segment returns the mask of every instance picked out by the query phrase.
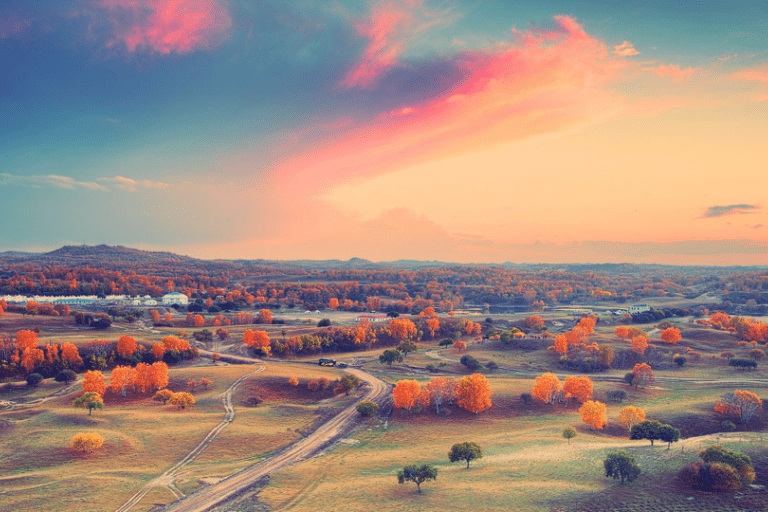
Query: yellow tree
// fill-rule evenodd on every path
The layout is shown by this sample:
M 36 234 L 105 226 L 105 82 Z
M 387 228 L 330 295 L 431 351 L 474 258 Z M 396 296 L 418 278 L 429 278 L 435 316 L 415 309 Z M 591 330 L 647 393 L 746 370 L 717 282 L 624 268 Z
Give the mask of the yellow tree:
M 492 390 L 488 380 L 484 375 L 477 373 L 461 378 L 458 382 L 454 394 L 458 406 L 463 409 L 476 414 L 490 408 L 492 404 L 491 400 Z
M 562 388 L 559 378 L 554 373 L 545 373 L 535 378 L 532 390 L 533 397 L 546 403 L 553 403 L 558 397 Z
M 583 404 L 579 410 L 580 415 L 583 421 L 593 429 L 600 430 L 608 424 L 605 404 L 598 401 L 589 400 Z
M 619 416 L 619 421 L 627 427 L 628 431 L 631 431 L 632 427 L 640 423 L 645 420 L 646 416 L 644 410 L 640 408 L 632 406 L 628 406 L 621 409 Z
M 169 400 L 171 404 L 176 406 L 180 411 L 195 403 L 195 399 L 190 393 L 186 392 L 177 392 L 172 395 Z
M 112 371 L 110 378 L 110 387 L 115 394 L 119 393 L 124 397 L 126 396 L 127 390 L 132 384 L 133 372 L 131 366 L 116 366 Z
M 71 445 L 73 449 L 86 453 L 97 449 L 103 445 L 104 439 L 99 433 L 77 433 L 72 439 Z

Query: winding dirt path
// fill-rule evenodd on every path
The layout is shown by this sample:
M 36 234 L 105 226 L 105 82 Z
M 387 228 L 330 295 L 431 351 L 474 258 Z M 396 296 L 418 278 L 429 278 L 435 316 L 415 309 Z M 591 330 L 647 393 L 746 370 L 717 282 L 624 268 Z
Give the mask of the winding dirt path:
M 289 464 L 304 460 L 319 451 L 330 441 L 345 431 L 352 423 L 357 415 L 355 405 L 351 405 L 307 437 L 298 441 L 279 454 L 251 466 L 195 493 L 165 507 L 165 512 L 202 512 L 220 504 L 239 492 L 248 488 L 264 476 Z M 347 372 L 356 376 L 368 384 L 368 388 L 362 399 L 381 401 L 389 396 L 390 386 L 377 378 L 361 370 L 347 368 Z
M 181 460 L 161 475 L 148 483 L 116 511 L 119 512 L 127 512 L 142 500 L 145 495 L 152 489 L 156 487 L 166 487 L 177 499 L 184 496 L 175 485 L 176 476 L 182 468 L 193 461 L 216 437 L 222 430 L 234 420 L 235 412 L 232 402 L 232 394 L 246 379 L 265 370 L 266 366 L 259 366 L 256 370 L 240 377 L 226 390 L 222 397 L 222 401 L 225 409 L 225 416 L 221 423 L 214 427 L 200 443 Z

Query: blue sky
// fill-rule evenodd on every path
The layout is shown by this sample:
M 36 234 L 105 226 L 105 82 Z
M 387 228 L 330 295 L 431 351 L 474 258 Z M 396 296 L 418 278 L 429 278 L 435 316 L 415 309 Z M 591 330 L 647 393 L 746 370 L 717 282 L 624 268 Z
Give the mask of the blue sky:
M 768 264 L 754 249 L 765 247 L 768 220 L 760 198 L 768 187 L 764 174 L 768 86 L 768 5 L 764 2 L 543 2 L 398 0 L 362 2 L 175 0 L 5 1 L 0 9 L 0 198 L 5 210 L 0 250 L 48 250 L 66 243 L 104 243 L 173 250 L 201 257 L 427 259 L 466 261 L 632 261 Z M 637 173 L 642 161 L 650 181 L 699 184 L 672 207 L 659 186 L 640 185 L 621 203 L 594 206 L 627 191 L 608 171 Z M 626 251 L 626 244 L 660 244 L 661 251 Z M 518 194 L 519 189 L 541 189 L 553 182 L 551 194 Z M 676 161 L 675 148 L 687 148 L 692 158 Z M 649 228 L 671 217 L 679 227 Z M 643 152 L 628 140 L 642 137 Z M 472 102 L 472 107 L 458 108 L 457 100 Z M 705 216 L 712 206 L 722 215 Z M 648 229 L 623 230 L 625 224 Z

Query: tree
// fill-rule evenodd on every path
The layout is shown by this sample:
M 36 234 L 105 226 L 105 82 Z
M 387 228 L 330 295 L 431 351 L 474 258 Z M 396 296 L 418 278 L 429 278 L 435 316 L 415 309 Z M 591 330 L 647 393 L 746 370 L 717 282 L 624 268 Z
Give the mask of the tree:
M 63 370 L 54 377 L 57 382 L 63 382 L 68 385 L 69 383 L 76 380 L 77 376 L 75 372 L 71 370 Z
M 524 321 L 524 325 L 528 328 L 534 330 L 540 330 L 545 327 L 545 323 L 543 319 L 536 315 L 527 317 Z
M 372 401 L 368 400 L 363 400 L 357 404 L 356 408 L 357 412 L 364 416 L 373 416 L 377 414 L 379 408 L 378 404 Z
M 103 395 L 107 388 L 104 375 L 99 370 L 91 370 L 93 371 L 88 371 L 84 374 L 83 389 L 83 393 L 94 392 L 101 396 Z
M 202 378 L 200 378 L 198 382 L 206 391 L 212 383 L 213 382 L 209 379 L 204 377 Z
M 669 327 L 669 328 L 662 330 L 660 336 L 663 341 L 670 344 L 674 344 L 681 340 L 682 338 L 681 334 L 679 329 L 674 327 Z
M 741 422 L 745 424 L 748 423 L 752 416 L 757 412 L 762 409 L 763 403 L 761 399 L 754 393 L 737 389 L 733 392 L 723 394 L 715 406 L 715 410 L 720 414 L 734 416 Z
M 646 417 L 644 410 L 640 408 L 632 406 L 629 406 L 622 408 L 619 414 L 619 421 L 627 427 L 629 433 L 632 429 L 632 427 L 644 421 Z
M 420 391 L 420 385 L 418 381 L 414 380 L 399 380 L 396 384 L 393 390 L 394 406 L 401 409 L 406 409 L 410 412 L 413 407 L 416 403 L 416 399 Z
M 444 377 L 436 377 L 427 382 L 426 389 L 429 391 L 432 403 L 434 403 L 436 408 L 436 414 L 439 414 L 439 406 L 446 400 L 450 399 L 452 395 L 452 388 L 451 381 Z
M 462 378 L 458 381 L 454 395 L 457 400 L 457 405 L 461 408 L 476 414 L 490 408 L 492 404 L 491 400 L 492 390 L 489 381 L 484 375 L 477 373 Z
M 635 365 L 632 371 L 633 378 L 633 382 L 635 386 L 639 385 L 643 387 L 647 387 L 655 382 L 653 371 L 649 365 L 645 363 L 641 363 Z
M 269 357 L 270 351 L 270 341 L 267 331 L 247 329 L 243 336 L 243 342 L 247 345 L 262 353 L 262 354 Z
M 403 354 L 403 358 L 405 358 L 409 352 L 414 352 L 418 349 L 417 344 L 410 340 L 404 340 L 398 345 L 397 349 Z
M 673 357 L 673 361 L 678 367 L 682 367 L 687 361 L 686 357 L 679 354 L 675 354 Z
M 150 351 L 153 357 L 158 361 L 162 359 L 165 353 L 166 349 L 164 344 L 154 342 Z
M 610 453 L 604 461 L 604 465 L 606 476 L 615 479 L 621 479 L 621 485 L 626 481 L 631 482 L 637 478 L 640 474 L 641 470 L 634 457 L 624 450 Z
M 42 380 L 43 380 L 43 376 L 41 374 L 37 373 L 30 373 L 26 378 L 26 382 L 28 386 L 33 387 L 37 387 Z
M 480 446 L 473 442 L 465 442 L 454 444 L 448 454 L 450 462 L 454 462 L 462 460 L 466 461 L 466 469 L 469 469 L 470 461 L 473 460 L 482 458 L 483 456 L 482 450 Z
M 410 320 L 406 318 L 394 318 L 389 321 L 388 325 L 392 338 L 399 342 L 411 339 L 417 335 L 418 331 L 416 325 Z
M 299 380 L 295 376 L 291 376 L 288 381 L 289 385 L 296 387 L 299 385 Z
M 102 410 L 104 406 L 103 400 L 100 394 L 91 391 L 85 393 L 73 401 L 73 407 L 78 408 L 87 408 L 89 412 L 89 417 L 91 414 L 93 409 L 97 409 Z
M 728 364 L 741 370 L 754 370 L 757 366 L 757 362 L 754 360 L 743 358 L 738 358 L 734 357 L 734 358 L 729 359 Z
M 557 376 L 552 373 L 544 373 L 536 378 L 531 393 L 534 398 L 546 403 L 554 403 L 555 399 L 559 396 L 562 386 Z
M 97 449 L 103 445 L 104 439 L 99 433 L 77 433 L 72 439 L 71 445 L 73 449 L 86 453 Z
M 765 351 L 761 349 L 757 348 L 756 348 L 749 351 L 749 355 L 756 361 L 757 361 L 765 357 L 766 355 Z
M 345 393 L 347 396 L 352 391 L 359 387 L 361 383 L 360 379 L 356 376 L 351 374 L 345 374 L 339 379 L 339 383 L 337 385 L 334 389 L 334 392 L 339 393 Z
M 453 347 L 459 354 L 462 350 L 466 350 L 467 347 L 466 342 L 458 340 L 453 343 Z
M 229 338 L 229 331 L 223 328 L 219 328 L 215 332 L 218 338 L 222 341 L 227 340 L 225 339 Z
M 587 400 L 580 408 L 579 412 L 583 421 L 589 425 L 593 429 L 600 430 L 608 424 L 605 404 L 598 401 Z
M 195 403 L 195 399 L 190 393 L 186 392 L 177 392 L 173 393 L 169 400 L 171 404 L 176 406 L 180 411 L 191 405 Z
M 158 391 L 157 391 L 153 397 L 153 401 L 162 401 L 164 406 L 172 396 L 173 392 L 167 389 L 163 389 Z
M 471 372 L 475 372 L 482 367 L 481 363 L 475 358 L 470 355 L 466 354 L 461 358 L 460 363 L 463 365 Z
M 388 364 L 391 369 L 393 362 L 402 362 L 404 358 L 402 354 L 399 350 L 395 349 L 387 349 L 379 356 L 379 360 L 381 364 Z
M 45 356 L 42 350 L 37 348 L 25 348 L 22 353 L 21 362 L 21 366 L 25 368 L 28 372 L 41 365 L 45 360 Z
M 707 448 L 699 454 L 703 461 L 711 464 L 718 463 L 725 464 L 735 469 L 739 476 L 741 485 L 747 485 L 752 483 L 756 477 L 753 467 L 752 459 L 747 455 L 741 452 L 729 450 L 721 445 L 715 445 Z
M 194 390 L 197 385 L 197 381 L 193 378 L 187 381 L 187 387 L 190 392 L 194 391 Z
M 570 440 L 575 437 L 576 437 L 577 433 L 577 432 L 572 426 L 568 426 L 563 429 L 562 436 L 566 439 L 568 440 L 568 444 L 570 444 Z
M 631 338 L 630 342 L 632 350 L 640 354 L 644 354 L 648 346 L 648 341 L 647 337 L 643 335 L 644 336 L 638 336 Z
M 590 378 L 586 376 L 567 376 L 563 386 L 563 390 L 566 394 L 566 398 L 571 397 L 579 402 L 583 403 L 591 399 L 593 394 L 593 384 Z
M 122 335 L 118 340 L 117 347 L 117 352 L 122 358 L 127 359 L 133 356 L 137 349 L 136 340 L 130 336 L 126 335 Z
M 23 329 L 16 332 L 15 343 L 17 349 L 22 353 L 25 349 L 32 348 L 36 348 L 38 343 L 38 337 L 36 332 L 32 330 Z
M 668 450 L 670 449 L 671 443 L 679 441 L 681 433 L 679 429 L 667 424 L 662 424 L 658 431 L 659 439 L 663 441 L 668 443 Z
M 633 426 L 630 431 L 630 439 L 635 440 L 645 439 L 650 441 L 652 446 L 654 445 L 654 441 L 660 439 L 660 431 L 662 424 L 656 420 L 645 420 Z
M 119 393 L 124 397 L 126 396 L 127 390 L 133 383 L 133 369 L 129 366 L 116 366 L 112 371 L 110 378 L 110 387 L 114 393 Z
M 339 302 L 338 298 L 332 297 L 329 301 L 328 307 L 333 310 L 337 309 L 339 306 Z
M 418 467 L 414 465 L 406 466 L 398 473 L 398 482 L 402 484 L 409 481 L 416 483 L 419 494 L 421 491 L 420 485 L 427 480 L 436 480 L 438 472 L 437 468 L 429 464 L 425 464 Z
M 266 324 L 272 324 L 273 320 L 273 315 L 271 311 L 267 309 L 260 309 L 257 316 L 257 323 Z

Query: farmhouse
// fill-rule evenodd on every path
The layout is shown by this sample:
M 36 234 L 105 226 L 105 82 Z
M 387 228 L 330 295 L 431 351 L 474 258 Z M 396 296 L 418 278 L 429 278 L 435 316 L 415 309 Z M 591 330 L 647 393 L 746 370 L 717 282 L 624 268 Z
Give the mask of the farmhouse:
M 365 321 L 373 323 L 378 322 L 385 322 L 390 318 L 384 314 L 366 314 L 364 315 L 359 315 L 357 318 L 358 321 Z
M 162 305 L 172 305 L 176 304 L 185 306 L 188 305 L 188 297 L 180 292 L 170 292 L 162 297 Z
M 633 305 L 628 308 L 628 312 L 633 315 L 645 312 L 650 311 L 651 307 L 647 304 L 636 304 L 634 305 Z

